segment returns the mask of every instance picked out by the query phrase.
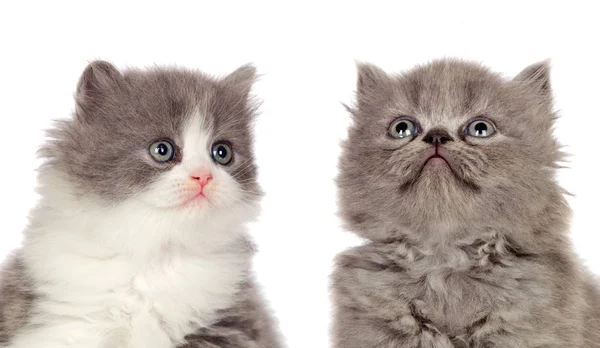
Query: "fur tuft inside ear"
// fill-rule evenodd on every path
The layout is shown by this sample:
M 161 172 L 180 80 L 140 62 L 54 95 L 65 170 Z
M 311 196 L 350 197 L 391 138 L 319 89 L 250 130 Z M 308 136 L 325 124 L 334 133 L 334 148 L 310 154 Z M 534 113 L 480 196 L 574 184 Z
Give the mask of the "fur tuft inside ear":
M 389 77 L 385 71 L 374 65 L 369 63 L 357 63 L 358 76 L 357 79 L 357 93 L 359 96 L 365 94 L 369 94 L 373 92 L 378 90 L 381 86 L 385 84 L 389 81 Z
M 550 68 L 550 60 L 544 60 L 544 61 L 533 64 L 527 67 L 518 74 L 514 79 L 515 81 L 526 84 L 535 89 L 537 93 L 547 96 L 551 95 Z
M 251 64 L 247 64 L 240 67 L 230 74 L 223 79 L 223 83 L 228 87 L 236 91 L 243 96 L 247 97 L 257 77 L 256 74 L 256 68 Z

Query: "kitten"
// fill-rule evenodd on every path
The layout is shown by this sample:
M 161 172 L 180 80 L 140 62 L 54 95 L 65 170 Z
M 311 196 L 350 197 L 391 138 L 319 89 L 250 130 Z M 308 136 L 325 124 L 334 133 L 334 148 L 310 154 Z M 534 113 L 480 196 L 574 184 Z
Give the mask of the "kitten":
M 474 348 L 579 347 L 600 348 L 600 293 L 598 286 L 573 253 L 567 234 L 569 209 L 555 178 L 557 163 L 564 157 L 552 133 L 555 116 L 553 109 L 548 65 L 545 61 L 528 67 L 510 81 L 476 64 L 448 59 L 421 66 L 400 75 L 389 75 L 373 65 L 359 65 L 356 106 L 349 108 L 354 122 L 343 146 L 338 181 L 342 217 L 347 228 L 368 239 L 368 243 L 339 254 L 333 276 L 335 310 L 333 344 L 335 348 L 404 347 L 470 347 Z
M 256 105 L 248 95 L 255 78 L 255 68 L 244 65 L 226 78 L 216 79 L 196 71 L 158 68 L 120 72 L 107 62 L 95 61 L 86 68 L 77 87 L 75 117 L 57 123 L 41 153 L 47 160 L 39 171 L 41 201 L 32 213 L 23 245 L 5 264 L 0 285 L 0 347 L 21 348 L 43 347 L 136 348 L 280 347 L 278 335 L 250 275 L 250 263 L 253 250 L 243 225 L 257 216 L 261 191 L 257 183 L 251 132 Z

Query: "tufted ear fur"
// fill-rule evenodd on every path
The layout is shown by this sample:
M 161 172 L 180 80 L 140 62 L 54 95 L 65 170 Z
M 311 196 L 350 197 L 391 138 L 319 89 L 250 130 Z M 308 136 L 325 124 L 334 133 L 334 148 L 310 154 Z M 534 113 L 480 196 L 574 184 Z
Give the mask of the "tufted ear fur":
M 388 83 L 390 79 L 386 72 L 380 68 L 372 64 L 368 63 L 358 63 L 357 66 L 358 73 L 357 82 L 357 95 L 365 95 L 370 94 L 374 92 L 376 93 L 380 88 Z
M 76 91 L 76 101 L 77 105 L 80 110 L 80 116 L 93 109 L 100 108 L 110 102 L 110 99 L 124 90 L 126 84 L 123 75 L 111 64 L 105 61 L 97 60 L 88 65 L 82 74 L 78 83 Z
M 534 127 L 538 128 L 547 132 L 552 132 L 553 126 L 557 117 L 556 113 L 553 110 L 553 100 L 550 76 L 550 63 L 548 59 L 531 65 L 522 70 L 512 81 L 518 87 L 517 92 L 523 94 L 523 96 L 528 102 L 531 113 L 530 120 L 535 123 Z
M 367 109 L 371 106 L 375 106 L 380 104 L 381 100 L 385 98 L 390 88 L 392 80 L 388 74 L 380 68 L 370 63 L 357 63 L 357 76 L 356 99 L 356 105 L 359 110 Z M 346 107 L 351 113 L 356 113 L 353 109 Z
M 253 85 L 256 80 L 256 69 L 252 64 L 247 64 L 240 67 L 230 74 L 221 80 L 227 88 L 231 90 L 245 98 L 247 98 Z
M 551 91 L 550 72 L 550 64 L 549 60 L 547 60 L 530 65 L 523 70 L 512 80 L 528 86 L 535 93 L 544 97 L 551 98 L 552 90 Z

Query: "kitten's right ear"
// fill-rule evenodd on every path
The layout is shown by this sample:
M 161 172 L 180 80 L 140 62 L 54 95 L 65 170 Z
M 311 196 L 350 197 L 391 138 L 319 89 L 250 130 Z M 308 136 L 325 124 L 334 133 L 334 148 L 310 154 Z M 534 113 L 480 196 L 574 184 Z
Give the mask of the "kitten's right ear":
M 251 64 L 247 64 L 240 67 L 230 74 L 223 78 L 223 83 L 228 87 L 240 94 L 243 98 L 247 98 L 256 79 L 256 68 Z
M 93 105 L 97 106 L 102 104 L 110 96 L 120 92 L 124 86 L 124 80 L 122 74 L 111 64 L 105 61 L 98 60 L 92 62 L 86 67 L 79 80 L 76 91 L 76 100 L 78 105 L 85 109 Z
M 380 68 L 372 64 L 368 63 L 363 63 L 359 62 L 357 65 L 358 74 L 357 83 L 357 95 L 365 95 L 372 94 L 373 92 L 377 93 L 381 88 L 386 86 L 390 80 L 390 78 L 387 73 Z
M 536 93 L 543 96 L 551 96 L 552 92 L 551 88 L 550 73 L 550 60 L 546 60 L 530 65 L 520 72 L 513 80 L 522 84 L 529 86 Z

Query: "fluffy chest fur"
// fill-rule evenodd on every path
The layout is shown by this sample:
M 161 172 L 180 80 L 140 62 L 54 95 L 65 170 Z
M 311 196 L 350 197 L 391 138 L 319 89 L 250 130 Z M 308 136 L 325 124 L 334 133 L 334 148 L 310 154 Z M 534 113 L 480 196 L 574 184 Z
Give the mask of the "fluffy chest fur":
M 505 315 L 516 317 L 523 316 L 548 304 L 539 302 L 533 303 L 527 298 L 549 299 L 549 294 L 553 291 L 548 271 L 539 263 L 527 257 L 518 257 L 517 251 L 511 249 L 502 238 L 492 234 L 483 238 L 468 239 L 443 248 L 416 247 L 402 241 L 381 244 L 377 243 L 368 244 L 349 251 L 339 257 L 340 272 L 334 275 L 334 287 L 343 289 L 346 295 L 338 297 L 342 304 L 349 305 L 375 320 L 384 320 L 394 327 L 403 327 L 402 331 L 418 330 L 423 325 L 442 332 L 451 337 L 467 337 L 472 327 L 481 325 L 496 308 L 506 308 Z
M 234 301 L 234 296 L 247 270 L 247 263 L 239 260 L 239 255 L 229 255 L 225 253 L 197 257 L 178 255 L 171 255 L 152 260 L 134 260 L 120 255 L 107 259 L 91 259 L 73 255 L 63 257 L 55 261 L 49 261 L 46 266 L 54 268 L 53 280 L 36 282 L 35 291 L 40 297 L 33 310 L 39 314 L 35 316 L 34 322 L 60 330 L 64 330 L 64 334 L 52 336 L 52 340 L 64 340 L 72 342 L 75 347 L 84 342 L 95 347 L 111 346 L 124 347 L 170 347 L 182 342 L 184 337 L 200 327 L 210 325 L 214 320 L 216 311 L 231 306 Z
M 209 239 L 176 239 L 171 236 L 191 235 L 191 231 L 170 230 L 162 235 L 159 230 L 164 227 L 161 223 L 129 229 L 127 224 L 115 225 L 107 218 L 97 223 L 93 229 L 84 218 L 76 220 L 70 219 L 41 227 L 34 224 L 23 250 L 23 257 L 38 300 L 34 303 L 31 327 L 42 326 L 44 330 L 23 331 L 15 337 L 15 347 L 28 347 L 30 342 L 48 342 L 48 347 L 64 347 L 66 342 L 70 347 L 133 347 L 164 348 L 177 346 L 183 342 L 185 336 L 214 322 L 218 311 L 234 305 L 236 292 L 245 280 L 250 263 L 251 249 L 242 234 L 230 234 L 230 238 L 208 243 Z M 90 238 L 90 233 L 113 227 L 110 233 L 98 234 L 102 238 Z M 197 234 L 206 236 L 209 232 L 198 227 Z M 85 230 L 75 231 L 78 227 Z

